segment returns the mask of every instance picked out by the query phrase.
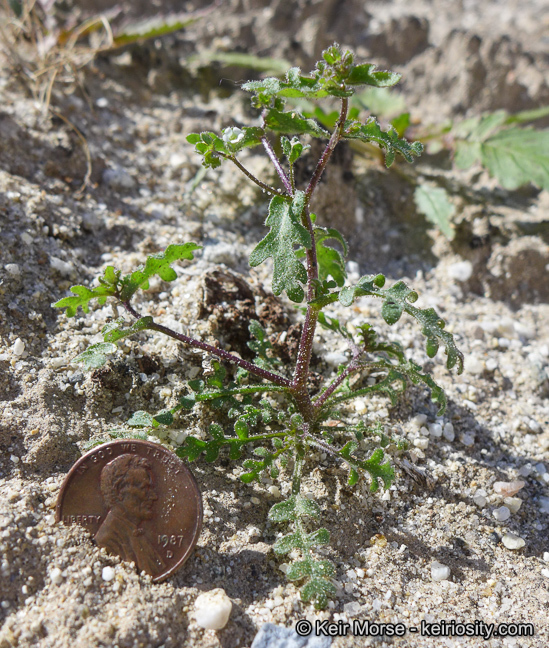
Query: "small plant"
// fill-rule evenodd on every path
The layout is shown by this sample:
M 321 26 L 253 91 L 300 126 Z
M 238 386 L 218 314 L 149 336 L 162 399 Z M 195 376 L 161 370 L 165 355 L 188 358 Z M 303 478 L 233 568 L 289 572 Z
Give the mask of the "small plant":
M 387 87 L 399 82 L 399 74 L 377 70 L 372 64 L 355 64 L 353 55 L 335 45 L 326 50 L 310 76 L 303 76 L 298 68 L 289 69 L 283 81 L 273 77 L 244 84 L 261 116 L 261 125 L 241 128 L 227 127 L 219 136 L 209 131 L 187 136 L 207 167 L 215 168 L 226 162 L 235 164 L 248 178 L 271 196 L 266 226 L 270 229 L 248 258 L 252 268 L 272 257 L 273 269 L 272 287 L 275 295 L 285 294 L 303 309 L 304 319 L 295 367 L 283 366 L 273 354 L 266 332 L 255 319 L 248 324 L 252 340 L 247 344 L 257 357 L 253 362 L 168 328 L 148 316 L 141 316 L 131 303 L 136 292 L 148 289 L 151 277 L 158 275 L 167 282 L 177 278 L 172 263 L 191 259 L 200 246 L 191 242 L 169 246 L 163 253 L 148 257 L 145 264 L 127 276 L 109 265 L 95 287 L 73 286 L 71 295 L 53 305 L 73 317 L 80 306 L 86 313 L 92 300 L 104 304 L 109 297 L 124 308 L 131 321 L 119 318 L 103 327 L 104 342 L 91 346 L 77 358 L 88 368 L 100 367 L 116 349 L 116 341 L 142 331 L 156 331 L 214 356 L 212 375 L 188 382 L 189 392 L 181 397 L 177 406 L 154 415 L 137 411 L 128 424 L 155 427 L 173 424 L 177 411 L 189 411 L 200 403 L 225 411 L 232 424 L 227 427 L 212 422 L 207 440 L 188 435 L 176 453 L 192 462 L 204 454 L 206 461 L 214 461 L 223 450 L 234 460 L 251 451 L 243 463 L 242 481 L 251 482 L 266 474 L 273 478 L 292 473 L 290 497 L 270 508 L 269 519 L 290 525 L 292 531 L 275 542 L 275 553 L 298 555 L 286 571 L 289 579 L 302 582 L 301 598 L 321 609 L 335 593 L 333 563 L 317 558 L 313 548 L 329 543 L 329 532 L 323 528 L 312 529 L 312 522 L 320 517 L 320 505 L 302 495 L 302 476 L 315 465 L 310 456 L 317 450 L 342 462 L 348 469 L 348 485 L 353 486 L 365 474 L 371 479 L 371 492 L 391 485 L 395 473 L 385 453 L 406 445 L 387 437 L 381 429 L 350 422 L 345 407 L 356 398 L 382 393 L 394 404 L 408 382 L 427 385 L 442 414 L 446 405 L 445 393 L 421 367 L 407 357 L 398 342 L 382 342 L 367 321 L 352 332 L 343 323 L 323 312 L 330 303 L 350 307 L 363 296 L 380 298 L 382 317 L 391 326 L 405 313 L 417 320 L 426 339 L 426 354 L 432 359 L 442 345 L 448 369 L 463 370 L 463 357 L 436 310 L 415 307 L 418 295 L 401 280 L 387 288 L 383 274 L 364 276 L 353 286 L 346 283 L 346 241 L 336 229 L 320 226 L 308 207 L 336 145 L 342 140 L 373 142 L 385 150 L 387 167 L 400 155 L 409 163 L 422 152 L 422 145 L 401 139 L 393 127 L 384 131 L 373 116 L 362 122 L 349 113 L 349 100 L 359 86 Z M 341 335 L 349 345 L 349 361 L 316 393 L 309 388 L 310 363 L 317 324 Z M 337 99 L 340 110 L 331 131 L 294 109 L 285 110 L 286 99 Z M 263 146 L 280 179 L 281 188 L 272 187 L 254 176 L 238 159 L 239 151 L 254 146 Z M 293 165 L 309 149 L 300 137 L 305 135 L 328 140 L 306 187 L 297 187 Z M 223 362 L 238 368 L 230 381 Z

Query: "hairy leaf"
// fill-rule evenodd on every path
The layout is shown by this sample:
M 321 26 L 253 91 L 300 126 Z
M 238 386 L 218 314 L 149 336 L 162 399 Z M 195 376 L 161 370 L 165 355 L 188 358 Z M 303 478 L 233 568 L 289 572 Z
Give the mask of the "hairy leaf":
M 79 306 L 87 314 L 89 311 L 89 303 L 92 299 L 96 299 L 101 306 L 106 302 L 107 297 L 115 295 L 117 291 L 120 276 L 120 272 L 115 270 L 113 266 L 108 266 L 99 280 L 100 285 L 91 289 L 81 285 L 76 285 L 71 287 L 71 292 L 77 296 L 66 297 L 51 305 L 55 308 L 66 308 L 66 313 L 67 317 L 74 317 Z
M 316 137 L 328 137 L 329 133 L 322 128 L 312 119 L 306 118 L 296 111 L 283 112 L 275 109 L 270 109 L 265 116 L 265 123 L 266 127 L 276 133 L 295 134 L 307 134 Z
M 451 220 L 454 215 L 456 210 L 454 205 L 450 201 L 447 193 L 442 187 L 433 187 L 424 183 L 416 187 L 414 194 L 414 198 L 418 211 L 428 218 L 427 219 L 437 226 L 440 231 L 445 235 L 448 240 L 452 240 L 454 236 L 454 230 L 452 226 Z
M 291 300 L 298 303 L 303 301 L 305 294 L 301 284 L 305 284 L 307 280 L 307 274 L 304 267 L 297 258 L 293 248 L 295 244 L 308 248 L 312 247 L 309 233 L 300 221 L 301 215 L 300 207 L 304 192 L 297 192 L 292 204 L 281 196 L 274 196 L 269 205 L 269 214 L 265 224 L 271 228 L 270 233 L 257 245 L 250 255 L 249 262 L 252 267 L 259 265 L 269 257 L 273 257 L 274 265 L 272 286 L 274 294 L 278 295 L 285 290 Z
M 328 580 L 324 578 L 312 578 L 300 589 L 301 598 L 303 602 L 313 602 L 316 609 L 324 609 L 327 605 L 329 600 L 335 597 L 337 591 L 335 586 Z
M 463 355 L 457 347 L 452 334 L 444 330 L 445 322 L 436 312 L 433 308 L 421 309 L 412 305 L 418 298 L 417 293 L 409 288 L 404 282 L 399 281 L 388 289 L 382 288 L 385 278 L 381 275 L 374 276 L 369 275 L 361 278 L 356 286 L 352 287 L 344 293 L 344 304 L 351 305 L 351 295 L 355 299 L 361 296 L 374 296 L 383 298 L 382 315 L 388 324 L 395 324 L 399 319 L 404 311 L 416 319 L 422 326 L 422 332 L 427 338 L 429 347 L 427 352 L 432 353 L 434 349 L 434 340 L 437 340 L 444 345 L 447 358 L 446 364 L 449 370 L 456 365 L 458 373 L 463 372 Z M 340 293 L 314 300 L 312 304 L 322 307 L 339 299 Z
M 132 335 L 136 333 L 147 329 L 153 322 L 153 318 L 149 316 L 146 316 L 135 321 L 132 325 L 127 328 L 124 328 L 125 320 L 120 318 L 106 325 L 102 330 L 103 337 L 105 342 L 115 342 L 121 339 Z
M 156 427 L 159 425 L 154 420 L 152 415 L 144 411 L 135 411 L 132 416 L 127 422 L 128 425 L 135 427 Z
M 377 71 L 374 64 L 363 64 L 355 65 L 352 53 L 348 51 L 343 51 L 336 44 L 323 51 L 323 60 L 318 62 L 315 69 L 310 76 L 303 76 L 299 68 L 290 68 L 284 80 L 270 77 L 260 81 L 253 81 L 243 84 L 242 88 L 255 94 L 255 106 L 269 106 L 273 98 L 316 99 L 328 96 L 341 97 L 348 97 L 355 93 L 355 86 L 362 85 L 370 85 L 376 87 L 384 87 L 394 85 L 400 79 L 400 75 L 386 71 Z
M 259 366 L 270 370 L 281 363 L 279 359 L 272 357 L 268 354 L 268 350 L 272 348 L 272 345 L 267 338 L 265 331 L 257 320 L 250 320 L 248 328 L 250 333 L 255 339 L 247 342 L 247 346 L 256 354 L 255 364 Z
M 303 153 L 310 149 L 310 145 L 305 145 L 296 137 L 294 137 L 290 140 L 283 136 L 281 139 L 281 143 L 283 150 L 284 154 L 288 160 L 289 164 L 292 165 L 296 162 Z
M 320 282 L 326 282 L 330 276 L 334 279 L 335 285 L 340 287 L 344 285 L 347 275 L 344 258 L 347 254 L 347 243 L 339 231 L 334 228 L 323 228 L 318 227 L 314 228 L 319 276 Z M 336 240 L 343 247 L 343 255 L 337 250 L 324 244 L 328 240 Z M 306 253 L 303 248 L 295 252 L 298 258 L 304 258 Z
M 370 117 L 367 122 L 363 124 L 359 121 L 347 120 L 344 126 L 343 137 L 350 139 L 356 139 L 366 142 L 375 142 L 381 147 L 385 149 L 386 161 L 386 166 L 390 167 L 394 161 L 397 152 L 404 157 L 407 162 L 411 163 L 414 156 L 419 156 L 423 150 L 423 145 L 418 141 L 410 143 L 404 139 L 400 139 L 396 130 L 392 127 L 386 132 L 382 130 L 378 122 L 374 117 Z
M 121 286 L 120 297 L 122 301 L 128 301 L 135 293 L 139 289 L 145 290 L 149 288 L 149 281 L 155 274 L 165 281 L 174 281 L 178 276 L 171 266 L 174 262 L 182 259 L 189 260 L 194 259 L 193 251 L 203 248 L 195 243 L 186 243 L 181 245 L 169 245 L 163 253 L 149 256 L 144 265 L 139 267 L 136 271 L 124 277 L 121 282 Z
M 117 348 L 115 344 L 109 343 L 100 343 L 89 346 L 85 351 L 74 358 L 72 362 L 82 362 L 85 370 L 90 370 L 102 367 L 106 363 L 108 354 L 109 355 L 116 352 Z

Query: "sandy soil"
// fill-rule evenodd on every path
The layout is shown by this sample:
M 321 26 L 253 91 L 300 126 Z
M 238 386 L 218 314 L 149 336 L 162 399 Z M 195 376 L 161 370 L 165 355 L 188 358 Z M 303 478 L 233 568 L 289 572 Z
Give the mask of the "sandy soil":
M 130 430 L 124 423 L 134 411 L 173 406 L 187 381 L 209 365 L 207 358 L 150 335 L 127 342 L 103 370 L 90 375 L 70 360 L 95 341 L 111 311 L 107 305 L 70 320 L 50 306 L 75 283 L 88 283 L 109 263 L 127 271 L 170 243 L 194 240 L 205 247 L 194 264 L 183 264 L 175 283 L 154 283 L 139 307 L 168 325 L 245 351 L 245 315 L 255 311 L 275 336 L 299 318 L 290 303 L 271 301 L 266 270 L 247 268 L 247 255 L 265 230 L 266 198 L 230 168 L 209 173 L 190 191 L 201 164 L 184 138 L 188 132 L 250 122 L 248 100 L 236 86 L 250 71 L 191 63 L 195 53 L 220 48 L 285 58 L 306 68 L 334 39 L 355 49 L 361 57 L 404 72 L 401 91 L 413 117 L 435 122 L 499 108 L 515 111 L 548 104 L 548 4 L 539 0 L 482 3 L 433 1 L 358 2 L 233 0 L 179 34 L 99 58 L 82 73 L 86 95 L 75 85 L 54 86 L 52 105 L 86 135 L 93 165 L 91 181 L 83 195 L 78 194 L 87 162 L 77 135 L 64 121 L 46 114 L 4 65 L 0 80 L 0 595 L 0 647 L 249 647 L 264 622 L 293 627 L 298 619 L 403 623 L 408 627 L 438 621 L 534 624 L 533 638 L 425 637 L 408 633 L 404 639 L 335 637 L 332 646 L 363 646 L 541 648 L 549 644 L 549 326 L 549 195 L 530 187 L 507 193 L 479 169 L 457 175 L 442 155 L 417 163 L 428 173 L 446 174 L 449 182 L 468 182 L 475 200 L 457 202 L 456 237 L 450 244 L 416 212 L 407 181 L 347 152 L 327 174 L 315 207 L 320 222 L 340 226 L 351 242 L 352 273 L 385 272 L 390 279 L 405 278 L 420 294 L 420 306 L 435 306 L 449 323 L 466 357 L 466 371 L 458 377 L 447 372 L 441 358 L 428 364 L 450 400 L 443 420 L 423 389 L 413 388 L 396 409 L 380 398 L 358 404 L 356 415 L 410 439 L 416 464 L 429 475 L 429 484 L 417 484 L 403 472 L 389 492 L 370 495 L 366 484 L 348 489 L 344 470 L 318 456 L 305 485 L 317 497 L 333 542 L 326 553 L 337 565 L 335 604 L 322 613 L 302 604 L 271 548 L 282 527 L 266 522 L 268 508 L 282 497 L 270 480 L 243 485 L 232 462 L 192 464 L 204 497 L 204 529 L 193 556 L 177 574 L 161 585 L 97 548 L 83 529 L 56 525 L 53 514 L 60 485 L 69 468 L 90 444 Z M 388 331 L 375 303 L 363 302 L 352 313 L 353 323 L 368 320 L 392 339 L 401 339 L 416 361 L 425 364 L 420 331 L 404 319 Z M 234 606 L 227 626 L 219 632 L 199 628 L 192 613 L 199 593 L 222 587 Z M 314 371 L 328 375 L 343 345 L 323 332 L 319 338 Z M 161 442 L 176 443 L 185 431 L 203 435 L 210 414 L 188 416 Z M 505 501 L 495 482 L 524 481 L 514 501 Z M 254 151 L 246 161 L 258 173 L 271 173 L 264 158 Z M 448 580 L 432 580 L 434 561 L 451 568 Z M 464 281 L 456 264 L 468 261 L 473 274 Z M 515 512 L 500 522 L 493 513 L 505 505 Z M 520 549 L 506 547 L 515 535 L 525 541 Z M 224 290 L 225 307 L 216 302 L 214 288 Z M 320 360 L 324 341 L 336 354 Z M 291 334 L 281 352 L 291 354 Z M 127 13 L 145 10 L 135 3 Z

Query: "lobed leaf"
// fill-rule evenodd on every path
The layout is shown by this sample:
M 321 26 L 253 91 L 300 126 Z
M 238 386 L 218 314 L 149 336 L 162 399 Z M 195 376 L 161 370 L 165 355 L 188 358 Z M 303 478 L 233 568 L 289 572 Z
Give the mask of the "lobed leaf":
M 305 117 L 295 110 L 286 112 L 280 111 L 273 108 L 267 111 L 265 115 L 265 126 L 272 131 L 277 133 L 292 134 L 307 134 L 316 137 L 328 137 L 329 133 L 318 125 L 315 120 Z
M 281 143 L 284 154 L 288 160 L 289 164 L 292 165 L 296 162 L 303 153 L 310 149 L 310 146 L 302 144 L 300 140 L 296 137 L 294 137 L 290 140 L 283 136 L 281 139 Z
M 300 590 L 301 598 L 303 602 L 313 602 L 316 609 L 324 609 L 327 605 L 329 600 L 334 598 L 337 592 L 336 587 L 328 579 L 315 577 L 310 579 Z
M 270 77 L 260 81 L 253 81 L 243 84 L 242 89 L 254 93 L 255 97 L 254 104 L 258 107 L 271 105 L 274 98 L 287 98 L 316 100 L 327 96 L 340 97 L 351 97 L 355 91 L 354 86 L 363 85 L 369 85 L 377 88 L 391 86 L 398 82 L 400 75 L 387 71 L 377 71 L 374 64 L 354 64 L 354 57 L 350 51 L 342 51 L 336 44 L 323 51 L 323 60 L 318 62 L 315 69 L 310 76 L 303 76 L 300 69 L 296 67 L 290 68 L 287 72 L 284 80 Z
M 85 351 L 74 358 L 72 362 L 82 362 L 84 366 L 84 369 L 89 370 L 100 368 L 106 363 L 108 354 L 109 355 L 116 352 L 117 346 L 111 343 L 99 343 L 89 346 Z
M 153 322 L 153 318 L 149 316 L 146 316 L 135 321 L 131 326 L 124 328 L 125 321 L 123 318 L 119 318 L 103 327 L 102 331 L 103 337 L 105 342 L 115 342 L 121 339 L 132 335 L 138 332 L 148 329 Z
M 370 117 L 365 124 L 358 121 L 352 120 L 347 120 L 344 126 L 343 137 L 349 139 L 357 139 L 364 142 L 376 142 L 380 147 L 385 149 L 386 162 L 386 166 L 390 167 L 394 161 L 396 154 L 402 155 L 407 162 L 412 163 L 414 156 L 418 157 L 423 152 L 423 145 L 418 141 L 410 143 L 404 139 L 399 138 L 396 130 L 392 125 L 388 132 L 382 130 L 378 122 L 374 117 Z
M 273 258 L 274 265 L 272 286 L 275 295 L 279 295 L 285 290 L 291 300 L 298 303 L 303 301 L 305 294 L 302 286 L 307 280 L 307 274 L 304 267 L 297 258 L 293 248 L 295 244 L 308 248 L 312 246 L 310 234 L 300 221 L 304 203 L 304 192 L 297 192 L 291 203 L 281 195 L 273 197 L 269 206 L 269 214 L 266 220 L 266 225 L 270 227 L 271 231 L 256 247 L 250 255 L 249 262 L 252 267 L 259 265 L 269 257 Z
M 112 266 L 108 266 L 99 280 L 100 285 L 91 289 L 81 285 L 72 286 L 70 290 L 75 296 L 63 298 L 52 305 L 55 308 L 66 308 L 66 313 L 67 317 L 74 317 L 79 306 L 87 314 L 89 311 L 89 302 L 95 298 L 101 306 L 106 302 L 107 297 L 115 295 L 117 291 L 119 282 L 120 272 L 115 270 Z
M 144 264 L 131 274 L 124 277 L 121 282 L 120 297 L 121 301 L 129 301 L 138 289 L 143 289 L 145 290 L 149 288 L 149 281 L 155 274 L 165 281 L 174 281 L 177 277 L 176 272 L 171 268 L 171 264 L 179 260 L 194 260 L 193 250 L 194 251 L 203 247 L 191 242 L 178 245 L 173 244 L 168 246 L 164 252 L 149 256 Z
M 427 338 L 428 354 L 433 354 L 436 346 L 435 341 L 444 345 L 447 358 L 446 363 L 448 370 L 456 366 L 458 374 L 463 371 L 463 355 L 456 345 L 452 334 L 444 330 L 445 322 L 436 312 L 433 308 L 421 309 L 412 305 L 418 298 L 417 293 L 409 288 L 404 282 L 399 281 L 388 289 L 382 288 L 385 280 L 382 274 L 375 277 L 369 275 L 361 278 L 356 286 L 344 290 L 344 305 L 350 305 L 359 296 L 374 296 L 383 298 L 382 315 L 386 322 L 391 325 L 399 320 L 404 311 L 416 319 L 422 326 L 422 332 Z M 321 307 L 336 300 L 334 295 L 311 302 Z M 340 292 L 337 296 L 341 299 Z

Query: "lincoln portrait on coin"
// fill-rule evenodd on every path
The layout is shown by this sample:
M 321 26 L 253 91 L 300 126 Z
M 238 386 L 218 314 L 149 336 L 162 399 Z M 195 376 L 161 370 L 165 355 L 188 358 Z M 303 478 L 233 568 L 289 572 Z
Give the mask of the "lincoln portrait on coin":
M 154 489 L 152 465 L 145 458 L 130 454 L 124 454 L 107 463 L 101 471 L 100 486 L 102 495 L 109 510 L 107 516 L 95 535 L 95 539 L 98 545 L 128 561 L 133 561 L 139 569 L 154 575 L 165 568 L 165 563 L 155 548 L 147 538 L 140 526 L 144 521 L 152 519 L 154 503 L 159 499 Z

